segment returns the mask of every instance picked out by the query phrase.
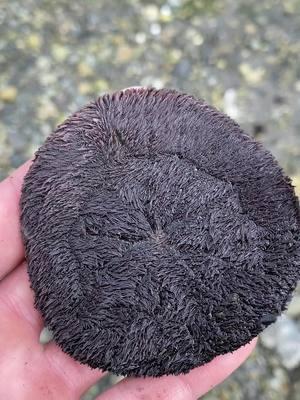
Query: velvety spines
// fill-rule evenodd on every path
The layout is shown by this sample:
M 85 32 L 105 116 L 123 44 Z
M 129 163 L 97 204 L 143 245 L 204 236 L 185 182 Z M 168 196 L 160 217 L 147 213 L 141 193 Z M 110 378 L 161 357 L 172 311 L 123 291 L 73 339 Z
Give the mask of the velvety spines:
M 165 374 L 185 372 L 212 359 L 217 355 L 232 351 L 251 340 L 284 310 L 299 277 L 299 208 L 291 184 L 269 152 L 242 131 L 236 123 L 204 102 L 188 95 L 165 89 L 129 89 L 101 97 L 70 117 L 51 135 L 39 150 L 24 183 L 21 202 L 22 214 L 21 219 L 31 284 L 35 294 L 35 303 L 62 349 L 81 362 L 120 374 L 158 376 Z

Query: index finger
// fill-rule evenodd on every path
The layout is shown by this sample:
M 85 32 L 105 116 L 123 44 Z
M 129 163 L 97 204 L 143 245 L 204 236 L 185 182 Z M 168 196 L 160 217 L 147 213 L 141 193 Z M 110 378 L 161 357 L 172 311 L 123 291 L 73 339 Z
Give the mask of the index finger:
M 24 175 L 25 175 L 32 161 L 30 160 L 25 163 L 4 180 L 0 184 L 0 280 L 18 265 L 20 264 L 24 257 L 24 249 L 21 236 L 20 227 L 20 214 L 19 203 Z

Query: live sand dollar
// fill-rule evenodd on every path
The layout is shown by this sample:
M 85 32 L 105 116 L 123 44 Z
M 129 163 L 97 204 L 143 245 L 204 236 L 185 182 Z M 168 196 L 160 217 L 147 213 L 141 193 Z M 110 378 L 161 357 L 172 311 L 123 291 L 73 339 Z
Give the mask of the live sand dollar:
M 90 366 L 129 376 L 155 376 L 184 373 L 211 360 L 216 356 L 235 350 L 255 337 L 285 309 L 299 278 L 299 229 L 300 223 L 298 202 L 290 181 L 271 154 L 259 143 L 249 136 L 231 119 L 202 100 L 174 90 L 139 87 L 104 95 L 73 114 L 52 133 L 38 151 L 24 182 L 21 201 L 21 223 L 30 280 L 35 296 L 35 304 L 60 347 L 77 360 Z

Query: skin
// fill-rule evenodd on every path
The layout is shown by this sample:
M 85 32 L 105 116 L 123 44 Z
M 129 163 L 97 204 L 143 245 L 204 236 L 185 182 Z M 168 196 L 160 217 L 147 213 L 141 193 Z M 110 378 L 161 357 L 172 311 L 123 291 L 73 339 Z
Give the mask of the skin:
M 8 398 L 12 400 L 69 399 L 77 399 L 105 373 L 99 370 L 92 370 L 88 366 L 80 364 L 61 351 L 59 347 L 52 342 L 45 345 L 39 344 L 39 338 L 43 325 L 42 318 L 33 305 L 33 293 L 29 285 L 19 223 L 19 200 L 23 178 L 30 164 L 29 160 L 0 184 L 0 343 L 0 398 Z M 195 400 L 207 392 L 226 378 L 249 356 L 256 343 L 256 339 L 236 351 L 216 358 L 206 365 L 196 368 L 186 375 L 172 376 L 164 376 L 160 378 L 126 378 L 99 396 L 96 400 L 148 400 L 152 399 L 177 400 Z

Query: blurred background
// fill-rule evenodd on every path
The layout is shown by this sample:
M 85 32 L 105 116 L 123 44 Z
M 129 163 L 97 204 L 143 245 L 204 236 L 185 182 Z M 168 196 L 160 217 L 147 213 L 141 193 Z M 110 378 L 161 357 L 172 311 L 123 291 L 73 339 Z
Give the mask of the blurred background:
M 95 0 L 0 0 L 0 179 L 4 178 L 9 172 L 30 157 L 51 131 L 70 114 L 89 101 L 106 92 L 136 85 L 176 88 L 203 98 L 231 116 L 248 132 L 270 149 L 293 180 L 300 195 L 300 0 L 160 0 L 154 1 L 132 0 L 113 1 Z M 228 380 L 203 398 L 210 400 L 300 400 L 300 292 L 299 288 L 286 314 L 262 334 L 258 347 L 249 360 Z M 107 385 L 115 382 L 116 378 L 111 376 L 91 389 L 84 398 L 89 400 Z

